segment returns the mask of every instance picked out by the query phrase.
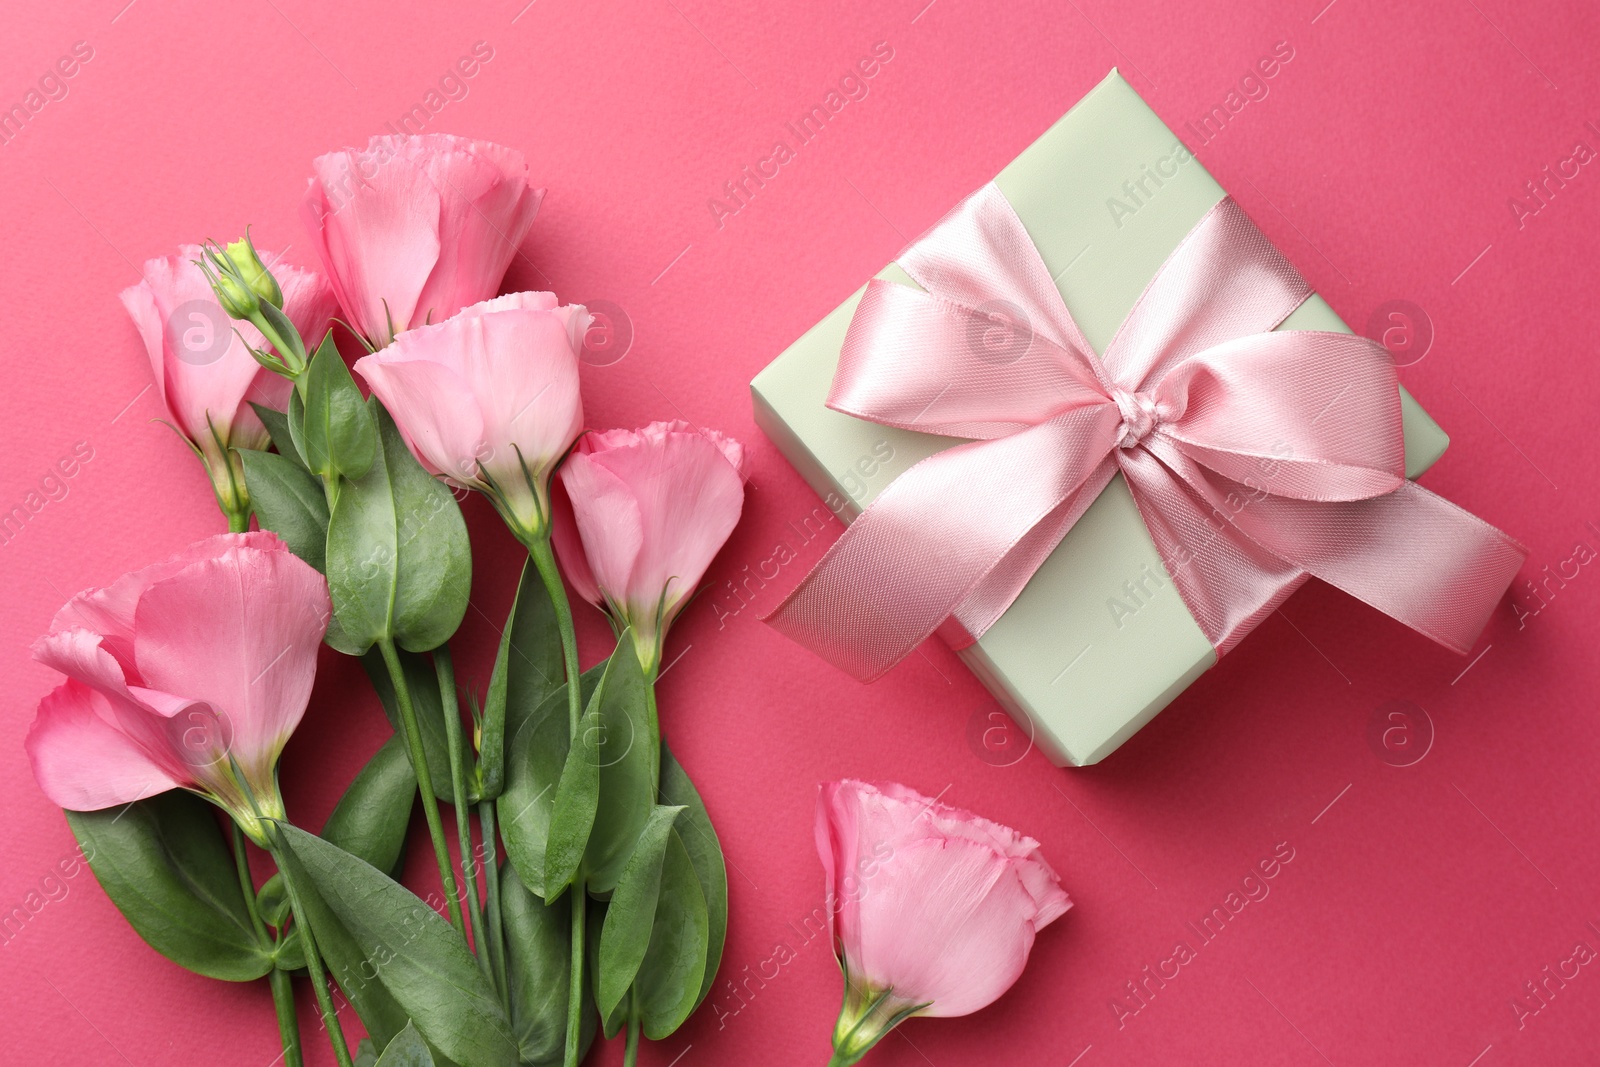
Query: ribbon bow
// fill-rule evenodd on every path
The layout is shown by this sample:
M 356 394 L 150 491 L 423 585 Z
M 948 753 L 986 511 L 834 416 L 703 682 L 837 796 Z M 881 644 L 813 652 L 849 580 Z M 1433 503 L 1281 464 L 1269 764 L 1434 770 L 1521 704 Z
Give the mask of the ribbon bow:
M 848 332 L 827 406 L 885 426 L 972 440 L 939 452 L 904 472 L 858 517 L 767 621 L 864 681 L 879 676 L 940 628 L 956 648 L 975 640 L 1006 610 L 1060 540 L 1117 473 L 1122 474 L 1184 603 L 1219 655 L 1230 649 L 1311 574 L 1460 653 L 1466 653 L 1527 554 L 1516 540 L 1406 479 L 1397 376 L 1385 348 L 1369 339 L 1333 332 L 1272 331 L 1311 294 L 1309 286 L 1230 198 L 1222 200 L 1191 231 L 1158 271 L 1099 360 L 1084 339 L 1023 225 L 992 183 L 968 197 L 898 260 L 925 291 L 874 279 L 868 286 Z

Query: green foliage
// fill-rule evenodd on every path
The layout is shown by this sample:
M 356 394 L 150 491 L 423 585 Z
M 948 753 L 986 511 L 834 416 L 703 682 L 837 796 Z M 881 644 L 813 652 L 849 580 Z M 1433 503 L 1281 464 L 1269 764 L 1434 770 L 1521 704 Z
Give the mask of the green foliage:
M 199 974 L 228 981 L 247 981 L 265 976 L 272 967 L 271 946 L 262 942 L 252 925 L 232 853 L 211 805 L 190 793 L 171 791 L 119 808 L 88 812 L 66 811 L 67 820 L 104 891 L 142 938 L 162 955 Z
M 334 611 L 342 632 L 341 651 L 358 655 L 386 637 L 410 652 L 427 651 L 445 642 L 456 630 L 467 608 L 471 574 L 470 549 L 464 519 L 448 488 L 428 474 L 411 455 L 392 420 L 374 399 L 368 402 L 377 419 L 379 445 L 370 468 L 359 478 L 342 483 L 328 526 L 326 568 Z

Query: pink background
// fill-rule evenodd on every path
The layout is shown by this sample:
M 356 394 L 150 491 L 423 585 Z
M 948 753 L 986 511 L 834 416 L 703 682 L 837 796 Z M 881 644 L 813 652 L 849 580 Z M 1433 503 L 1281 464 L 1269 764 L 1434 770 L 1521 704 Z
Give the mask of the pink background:
M 243 230 L 312 264 L 296 210 L 312 155 L 380 133 L 481 40 L 494 56 L 426 128 L 499 140 L 526 151 L 549 198 L 506 284 L 620 307 L 637 335 L 621 362 L 585 369 L 586 409 L 597 427 L 675 416 L 728 430 L 750 444 L 754 465 L 745 519 L 711 573 L 716 584 L 675 630 L 661 694 L 664 731 L 703 789 L 729 855 L 733 917 L 714 1004 L 642 1058 L 647 1064 L 824 1063 L 840 990 L 827 947 L 796 932 L 824 893 L 811 833 L 815 783 L 841 775 L 897 779 L 1038 836 L 1077 904 L 1040 938 L 1022 981 L 992 1009 L 959 1021 L 912 1021 L 870 1056 L 881 1067 L 972 1064 L 1559 1064 L 1591 1062 L 1600 1039 L 1600 964 L 1591 963 L 1519 1021 L 1511 1002 L 1582 943 L 1600 950 L 1600 808 L 1595 804 L 1598 568 L 1578 563 L 1600 548 L 1595 480 L 1594 235 L 1600 222 L 1600 162 L 1587 165 L 1520 227 L 1507 200 L 1581 141 L 1600 149 L 1600 15 L 1580 0 L 1527 5 L 1506 0 L 978 3 L 973 0 L 751 4 L 720 0 L 501 0 L 432 5 L 67 0 L 14 13 L 0 42 L 0 104 L 15 101 L 80 40 L 94 56 L 0 153 L 4 232 L 0 510 L 21 502 L 80 440 L 94 455 L 0 552 L 4 583 L 0 910 L 23 904 L 73 843 L 62 817 L 34 787 L 20 745 L 36 701 L 55 681 L 25 653 L 63 599 L 223 527 L 199 468 L 158 417 L 148 364 L 116 297 L 145 258 Z M 859 687 L 754 620 L 822 548 L 795 531 L 820 503 L 752 425 L 746 383 L 758 369 L 1117 66 L 1174 129 L 1210 108 L 1279 40 L 1295 57 L 1211 144 L 1190 146 L 1339 312 L 1359 330 L 1384 301 L 1411 300 L 1432 321 L 1432 349 L 1401 376 L 1454 439 L 1426 484 L 1524 539 L 1530 579 L 1567 567 L 1535 615 L 1506 605 L 1464 660 L 1322 586 L 1309 587 L 1103 766 L 1061 772 L 989 720 L 995 704 L 947 651 L 931 644 L 873 688 Z M 266 986 L 229 986 L 185 973 L 141 943 L 85 873 L 0 946 L 8 1063 L 259 1064 L 278 1054 Z M 314 828 L 387 729 L 356 664 L 328 652 L 314 702 L 283 770 L 292 814 Z M 719 229 L 707 203 L 882 40 L 894 51 L 869 88 Z M 490 638 L 508 606 L 518 553 L 487 507 L 474 499 L 475 605 L 457 642 L 462 677 L 483 683 Z M 1213 943 L 1189 930 L 1283 842 L 1294 857 Z M 748 608 L 722 585 L 765 563 L 781 540 L 802 551 Z M 1124 989 L 1183 939 L 1197 956 L 1142 1005 Z M 1396 700 L 1405 717 L 1386 747 L 1369 728 Z M 586 662 L 604 654 L 604 626 L 586 612 Z M 302 990 L 308 1049 L 331 1063 Z

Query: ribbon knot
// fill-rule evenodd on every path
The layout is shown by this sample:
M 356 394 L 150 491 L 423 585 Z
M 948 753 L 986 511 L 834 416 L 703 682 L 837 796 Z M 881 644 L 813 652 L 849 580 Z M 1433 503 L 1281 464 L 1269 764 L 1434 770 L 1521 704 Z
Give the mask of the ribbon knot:
M 898 262 L 922 288 L 871 281 L 850 324 L 827 404 L 836 411 L 896 428 L 965 439 L 918 462 L 883 490 L 768 619 L 777 628 L 866 681 L 883 673 L 935 632 L 970 644 L 1001 616 L 1114 475 L 1123 476 L 1173 583 L 1200 629 L 1222 655 L 1313 574 L 1458 652 L 1467 652 L 1527 554 L 1517 541 L 1407 480 L 1395 365 L 1381 344 L 1350 334 L 1276 329 L 1311 293 L 1306 281 L 1228 197 L 1202 218 L 1167 259 L 1098 358 L 1073 320 L 1037 248 L 1003 194 L 991 183 L 972 195 L 902 253 Z M 1014 307 L 1031 327 L 1027 347 L 1001 363 L 970 343 L 995 306 Z
M 1131 391 L 1118 387 L 1112 387 L 1111 396 L 1116 403 L 1123 420 L 1118 428 L 1116 446 L 1125 449 L 1137 447 L 1161 422 L 1157 401 L 1147 393 Z

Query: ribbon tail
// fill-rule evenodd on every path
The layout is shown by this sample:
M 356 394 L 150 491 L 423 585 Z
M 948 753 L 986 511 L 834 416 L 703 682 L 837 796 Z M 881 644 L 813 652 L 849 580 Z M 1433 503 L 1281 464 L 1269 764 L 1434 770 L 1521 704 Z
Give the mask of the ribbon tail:
M 953 650 L 959 650 L 976 642 L 1005 613 L 1082 515 L 1098 498 L 1117 471 L 1115 461 L 1108 456 L 1085 482 L 1022 538 L 973 590 L 952 615 L 952 621 L 960 625 L 941 628 L 940 635 Z
M 1301 568 L 1458 653 L 1467 655 L 1527 557 L 1527 550 L 1513 538 L 1452 503 L 1409 481 L 1397 490 L 1368 499 L 1342 502 L 1313 502 L 1271 496 L 1254 503 L 1234 520 L 1249 537 Z
M 1220 656 L 1230 651 L 1304 580 L 1303 571 L 1240 533 L 1233 524 L 1239 514 L 1254 506 L 1252 491 L 1239 484 L 1236 491 L 1218 491 L 1205 480 L 1206 472 L 1158 437 L 1147 440 L 1146 448 L 1122 450 L 1117 458 L 1162 561 L 1193 619 Z

